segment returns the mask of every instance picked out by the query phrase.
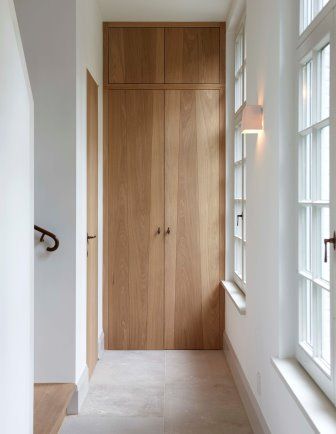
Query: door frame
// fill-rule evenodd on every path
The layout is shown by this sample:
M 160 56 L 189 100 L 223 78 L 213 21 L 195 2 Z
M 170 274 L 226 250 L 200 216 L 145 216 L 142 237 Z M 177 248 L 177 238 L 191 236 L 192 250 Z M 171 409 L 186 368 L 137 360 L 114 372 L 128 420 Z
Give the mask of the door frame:
M 162 89 L 160 90 L 179 89 L 215 89 L 220 91 L 220 112 L 219 169 L 219 240 L 220 244 L 219 249 L 219 269 L 220 279 L 224 281 L 225 273 L 225 251 L 226 197 L 226 139 L 225 135 L 226 123 L 226 22 L 103 22 L 103 81 L 104 85 L 103 92 L 103 322 L 104 340 L 105 348 L 108 348 L 109 337 L 108 333 L 109 305 L 109 288 L 108 281 L 109 269 L 108 224 L 109 202 L 109 133 L 108 122 L 109 118 L 108 103 L 108 94 L 110 89 Z M 109 68 L 109 40 L 108 29 L 115 27 L 143 27 L 162 28 L 175 27 L 214 27 L 220 29 L 220 84 L 167 84 L 163 83 L 153 84 L 109 84 L 108 78 Z M 221 285 L 219 298 L 220 308 L 220 332 L 222 337 L 225 326 L 225 297 Z

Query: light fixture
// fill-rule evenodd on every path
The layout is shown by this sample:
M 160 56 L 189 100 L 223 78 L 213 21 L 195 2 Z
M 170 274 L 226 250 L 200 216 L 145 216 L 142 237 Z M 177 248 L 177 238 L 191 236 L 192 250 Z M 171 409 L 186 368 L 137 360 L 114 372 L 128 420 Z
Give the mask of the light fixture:
M 262 106 L 258 105 L 246 105 L 243 110 L 242 116 L 241 129 L 242 134 L 256 134 L 263 130 L 263 110 Z

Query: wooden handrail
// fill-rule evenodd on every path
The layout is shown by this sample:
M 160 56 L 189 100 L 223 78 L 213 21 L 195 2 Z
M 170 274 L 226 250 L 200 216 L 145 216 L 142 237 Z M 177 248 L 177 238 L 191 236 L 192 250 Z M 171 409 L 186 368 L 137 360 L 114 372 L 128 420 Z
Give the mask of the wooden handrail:
M 57 250 L 59 246 L 59 241 L 55 234 L 52 233 L 36 225 L 34 225 L 34 229 L 42 234 L 40 238 L 40 242 L 42 242 L 44 241 L 44 237 L 47 236 L 53 239 L 54 243 L 55 243 L 53 247 L 47 247 L 47 249 L 46 250 L 50 252 Z

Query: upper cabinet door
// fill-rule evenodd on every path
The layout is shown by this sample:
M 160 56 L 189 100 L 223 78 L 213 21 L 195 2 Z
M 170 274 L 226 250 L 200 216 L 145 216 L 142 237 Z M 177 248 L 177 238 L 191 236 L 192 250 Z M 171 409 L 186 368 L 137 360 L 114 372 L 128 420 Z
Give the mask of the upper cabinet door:
M 110 84 L 121 83 L 164 83 L 164 28 L 109 28 L 109 70 L 108 75 Z
M 165 83 L 220 83 L 220 28 L 165 28 Z

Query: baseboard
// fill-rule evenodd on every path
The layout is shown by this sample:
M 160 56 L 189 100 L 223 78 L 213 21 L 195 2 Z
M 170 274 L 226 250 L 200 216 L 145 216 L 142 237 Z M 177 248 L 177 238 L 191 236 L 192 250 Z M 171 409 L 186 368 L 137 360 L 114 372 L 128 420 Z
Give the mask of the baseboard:
M 224 332 L 224 346 L 223 346 L 226 359 L 230 369 L 243 404 L 253 430 L 257 434 L 272 434 L 261 411 L 258 403 L 246 377 L 242 369 L 238 359 L 227 335 Z
M 105 350 L 104 341 L 105 337 L 104 336 L 104 332 L 102 331 L 99 337 L 98 342 L 98 359 L 101 359 Z
M 87 367 L 86 365 L 81 376 L 78 382 L 77 382 L 75 391 L 69 404 L 67 408 L 67 414 L 70 415 L 76 415 L 78 414 L 86 396 L 88 392 L 89 388 L 89 372 Z

